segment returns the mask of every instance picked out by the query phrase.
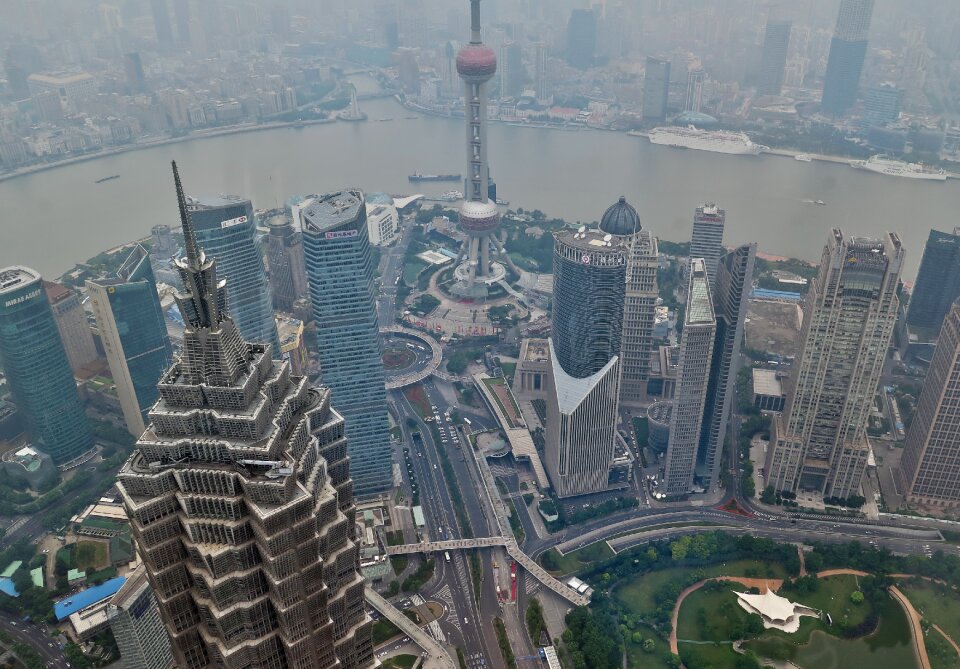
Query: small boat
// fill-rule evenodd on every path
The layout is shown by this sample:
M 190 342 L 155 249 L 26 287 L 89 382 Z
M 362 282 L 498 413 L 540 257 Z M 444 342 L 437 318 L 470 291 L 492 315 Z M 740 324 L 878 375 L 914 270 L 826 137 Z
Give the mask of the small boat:
M 408 180 L 412 182 L 424 182 L 447 181 L 460 181 L 463 175 L 459 174 L 424 174 L 417 172 L 408 176 Z
M 826 205 L 825 201 L 821 200 L 817 200 L 814 202 L 816 205 L 820 205 L 824 206 Z
M 813 157 L 809 154 L 805 154 L 801 153 L 794 156 L 795 160 L 802 162 L 811 162 Z
M 504 206 L 509 206 L 510 202 L 506 200 L 500 199 L 496 199 L 495 202 L 497 205 Z
M 96 180 L 95 183 L 98 184 L 106 182 L 112 180 L 121 178 L 120 177 L 120 175 L 113 175 L 106 177 Z
M 457 201 L 463 199 L 463 193 L 458 190 L 452 190 L 445 193 L 438 198 L 442 201 L 450 201 L 448 202 Z

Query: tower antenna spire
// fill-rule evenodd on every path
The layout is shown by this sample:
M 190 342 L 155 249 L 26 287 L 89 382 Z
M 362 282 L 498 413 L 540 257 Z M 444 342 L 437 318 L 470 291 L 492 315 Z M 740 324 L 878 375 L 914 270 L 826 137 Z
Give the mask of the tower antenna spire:
M 175 183 L 180 217 L 184 238 L 187 262 L 188 266 L 194 269 L 200 269 L 201 265 L 200 252 L 198 248 L 190 214 L 186 203 L 186 199 L 177 167 L 176 161 L 172 161 L 172 167 Z
M 482 44 L 480 17 L 480 0 L 471 0 L 471 44 Z

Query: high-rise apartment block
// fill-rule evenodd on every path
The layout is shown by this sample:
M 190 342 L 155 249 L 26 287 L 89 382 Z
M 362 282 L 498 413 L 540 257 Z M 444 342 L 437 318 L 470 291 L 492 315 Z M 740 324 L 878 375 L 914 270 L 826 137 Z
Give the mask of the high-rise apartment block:
M 301 233 L 294 228 L 293 222 L 285 217 L 279 217 L 268 222 L 269 233 L 267 237 L 267 255 L 270 271 L 270 283 L 273 305 L 278 311 L 291 312 L 296 301 L 309 293 L 305 267 Z
M 172 353 L 148 252 L 143 246 L 137 245 L 114 276 L 87 281 L 87 287 L 102 343 L 117 390 L 124 418 L 129 432 L 137 439 L 146 428 L 147 412 L 158 398 L 157 383 L 171 361 Z
M 0 361 L 13 397 L 29 434 L 38 448 L 51 456 L 56 464 L 64 464 L 82 455 L 93 447 L 94 439 L 79 396 L 76 385 L 41 277 L 35 270 L 20 266 L 0 269 Z
M 620 356 L 621 373 L 620 402 L 638 407 L 645 401 L 647 384 L 649 376 L 653 329 L 655 324 L 657 300 L 659 296 L 657 284 L 658 258 L 658 240 L 647 230 L 643 230 L 636 210 L 621 197 L 619 202 L 608 208 L 601 219 L 600 228 L 602 232 L 624 239 L 627 250 L 627 272 Z
M 778 96 L 781 94 L 784 78 L 792 24 L 788 21 L 767 21 L 761 58 L 758 84 L 757 89 L 759 93 Z
M 185 288 L 176 298 L 185 323 L 183 354 L 159 380 L 160 399 L 150 412 L 151 423 L 117 478 L 129 523 L 172 644 L 175 666 L 180 669 L 274 667 L 300 667 L 314 669 L 362 669 L 374 665 L 370 619 L 364 608 L 364 581 L 359 571 L 359 550 L 353 539 L 355 515 L 344 421 L 332 406 L 330 390 L 312 387 L 306 378 L 291 376 L 289 364 L 272 358 L 268 344 L 244 342 L 227 309 L 227 286 L 218 277 L 216 260 L 203 253 L 193 229 L 189 208 L 174 167 L 186 255 L 176 263 Z
M 535 46 L 535 71 L 534 82 L 536 93 L 537 102 L 546 101 L 552 98 L 548 79 L 547 62 L 547 45 L 542 42 L 538 42 Z
M 923 254 L 916 282 L 910 299 L 907 322 L 912 330 L 922 330 L 923 339 L 935 338 L 952 304 L 960 295 L 960 228 L 954 228 L 952 234 L 931 229 Z
M 741 246 L 726 254 L 720 260 L 712 294 L 712 298 L 716 321 L 716 333 L 697 459 L 697 476 L 703 488 L 709 489 L 719 482 L 724 441 L 727 431 L 727 425 L 736 397 L 736 387 L 744 325 L 747 314 L 756 253 L 756 244 Z
M 263 258 L 255 242 L 256 224 L 251 201 L 233 196 L 188 198 L 188 204 L 198 240 L 207 254 L 216 260 L 220 274 L 231 283 L 229 310 L 244 340 L 271 345 L 274 356 L 280 356 L 280 347 Z
M 374 266 L 369 242 L 364 197 L 360 191 L 341 191 L 320 196 L 301 211 L 305 260 L 317 338 L 323 384 L 331 389 L 345 419 L 350 449 L 351 469 L 358 497 L 382 493 L 392 488 L 392 453 L 389 440 L 384 373 L 373 284 Z
M 723 241 L 726 212 L 715 204 L 709 203 L 697 208 L 694 216 L 690 250 L 690 258 L 703 258 L 711 286 L 715 285 L 719 261 L 724 252 Z
M 899 489 L 910 503 L 928 507 L 954 507 L 960 504 L 960 424 L 956 421 L 960 412 L 960 303 L 954 303 L 944 322 L 919 400 L 914 418 L 907 433 L 906 442 L 899 469 Z
M 122 663 L 125 669 L 167 669 L 172 666 L 173 657 L 170 642 L 145 570 L 142 566 L 129 576 L 120 589 L 111 599 L 107 608 L 107 616 L 122 659 Z
M 692 491 L 698 450 L 707 396 L 717 326 L 706 267 L 702 258 L 692 258 L 688 273 L 689 278 L 683 328 L 681 336 L 679 368 L 672 410 L 664 476 L 665 491 L 668 496 L 685 495 Z
M 878 86 L 870 87 L 866 92 L 864 102 L 864 111 L 861 125 L 866 129 L 873 127 L 881 127 L 897 122 L 900 115 L 904 91 L 891 83 L 885 83 Z
M 661 122 L 666 119 L 669 101 L 669 90 L 671 71 L 671 61 L 647 56 L 646 60 L 642 114 L 644 122 Z
M 831 42 L 821 106 L 823 112 L 837 116 L 842 115 L 855 103 L 866 53 L 874 0 L 841 0 L 835 31 Z
M 77 292 L 70 288 L 59 283 L 44 281 L 43 284 L 70 367 L 74 374 L 78 374 L 82 369 L 98 359 L 98 353 L 88 319 Z
M 563 497 L 599 492 L 607 488 L 615 446 L 619 388 L 621 339 L 623 326 L 630 238 L 584 227 L 574 230 L 564 230 L 555 235 L 554 262 L 554 300 L 549 344 L 551 371 L 547 376 L 547 400 L 545 466 L 556 494 Z
M 897 293 L 905 253 L 898 236 L 889 232 L 882 241 L 847 237 L 838 229 L 833 229 L 824 250 L 818 275 L 808 294 L 801 337 L 802 350 L 795 364 L 784 415 L 775 417 L 766 463 L 767 483 L 779 491 L 815 491 L 827 497 L 845 498 L 858 493 L 870 450 L 865 433 L 899 308 Z
M 596 14 L 591 9 L 574 9 L 571 13 L 567 27 L 566 60 L 570 66 L 581 69 L 585 69 L 593 66 L 596 48 L 597 26 Z

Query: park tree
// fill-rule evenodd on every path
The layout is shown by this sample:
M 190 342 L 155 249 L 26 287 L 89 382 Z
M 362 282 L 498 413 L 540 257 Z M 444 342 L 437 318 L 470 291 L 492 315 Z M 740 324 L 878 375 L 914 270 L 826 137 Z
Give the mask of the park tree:
M 864 593 L 858 590 L 851 593 L 850 596 L 850 601 L 855 604 L 860 605 L 864 600 Z

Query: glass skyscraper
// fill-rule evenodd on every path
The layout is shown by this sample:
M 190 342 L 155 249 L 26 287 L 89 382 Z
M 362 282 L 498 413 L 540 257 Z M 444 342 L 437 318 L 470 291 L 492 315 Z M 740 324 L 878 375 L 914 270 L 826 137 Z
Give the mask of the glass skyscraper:
M 82 406 L 73 376 L 39 273 L 26 267 L 16 266 L 0 270 L 0 360 L 14 399 L 24 419 L 27 431 L 39 449 L 49 454 L 57 464 L 68 462 L 92 448 L 94 444 L 93 435 Z
M 388 490 L 392 487 L 392 455 L 389 441 L 384 374 L 373 288 L 373 260 L 369 245 L 364 195 L 358 191 L 342 191 L 322 196 L 301 211 L 305 262 L 316 328 L 323 384 L 332 390 L 334 402 L 345 418 L 351 460 L 350 468 L 357 496 L 368 496 Z
M 229 310 L 245 341 L 268 344 L 273 347 L 272 354 L 276 360 L 281 356 L 279 341 L 263 259 L 255 241 L 256 224 L 251 201 L 233 196 L 214 197 L 188 198 L 188 206 L 195 228 L 198 242 L 208 256 L 216 259 L 220 274 L 228 283 Z
M 841 0 L 836 27 L 831 44 L 822 98 L 822 112 L 839 117 L 855 103 L 868 43 L 868 37 L 874 3 L 874 0 Z
M 158 399 L 157 382 L 172 360 L 172 352 L 166 329 L 148 252 L 138 244 L 114 277 L 87 281 L 87 285 L 102 342 L 119 396 L 121 406 L 129 433 L 139 438 L 148 422 L 147 412 Z
M 923 330 L 919 333 L 926 341 L 935 338 L 952 304 L 960 295 L 960 228 L 954 228 L 952 234 L 931 229 L 923 254 L 916 282 L 910 299 L 907 323 L 912 331 Z

